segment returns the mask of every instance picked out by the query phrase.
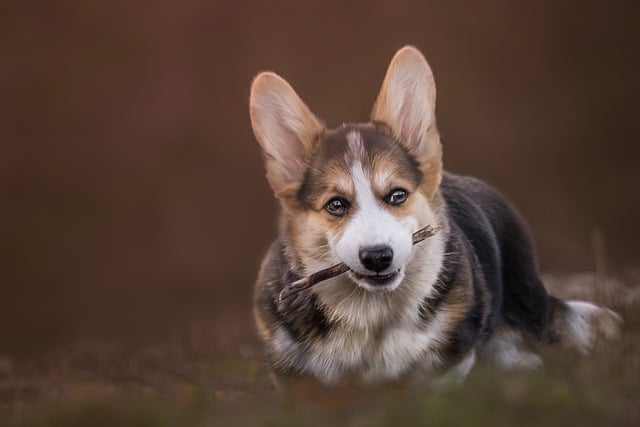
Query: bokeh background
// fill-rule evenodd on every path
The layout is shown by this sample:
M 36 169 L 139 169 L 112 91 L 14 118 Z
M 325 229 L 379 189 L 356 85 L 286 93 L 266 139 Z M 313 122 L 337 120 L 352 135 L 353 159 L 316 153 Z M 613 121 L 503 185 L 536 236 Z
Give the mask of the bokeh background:
M 604 255 L 608 274 L 633 276 L 638 270 L 640 149 L 640 65 L 637 5 L 632 2 L 420 2 L 398 1 L 343 2 L 155 1 L 64 1 L 48 2 L 3 2 L 0 6 L 0 352 L 16 362 L 87 338 L 113 340 L 130 346 L 145 345 L 195 322 L 212 331 L 213 345 L 243 348 L 255 346 L 251 309 L 252 286 L 260 260 L 275 234 L 278 208 L 266 182 L 261 158 L 250 128 L 247 108 L 250 82 L 256 73 L 269 68 L 287 78 L 315 113 L 333 127 L 344 121 L 366 121 L 391 55 L 406 43 L 421 48 L 434 70 L 438 91 L 437 117 L 444 143 L 446 169 L 485 179 L 506 194 L 529 222 L 544 272 L 563 274 L 594 270 L 599 253 Z

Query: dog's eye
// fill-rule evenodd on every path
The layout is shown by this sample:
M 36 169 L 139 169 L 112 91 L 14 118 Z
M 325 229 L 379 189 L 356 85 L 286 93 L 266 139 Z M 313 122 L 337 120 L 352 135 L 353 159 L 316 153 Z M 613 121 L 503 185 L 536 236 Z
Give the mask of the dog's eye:
M 339 197 L 335 197 L 330 199 L 328 203 L 325 205 L 325 209 L 331 214 L 335 216 L 344 216 L 347 212 L 349 207 L 349 203 L 344 199 Z
M 399 205 L 405 202 L 408 196 L 407 190 L 401 189 L 393 189 L 384 199 L 385 202 L 390 205 L 395 206 Z

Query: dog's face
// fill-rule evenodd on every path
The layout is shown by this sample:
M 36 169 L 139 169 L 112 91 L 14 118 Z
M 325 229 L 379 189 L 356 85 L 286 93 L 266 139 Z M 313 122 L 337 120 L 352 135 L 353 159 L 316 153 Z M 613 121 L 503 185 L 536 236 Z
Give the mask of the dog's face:
M 402 282 L 413 251 L 412 234 L 419 228 L 433 222 L 435 214 L 432 205 L 441 177 L 441 146 L 435 124 L 435 89 L 431 72 L 422 55 L 415 48 L 407 47 L 399 51 L 390 64 L 372 115 L 372 122 L 367 124 L 344 125 L 334 130 L 326 130 L 285 81 L 271 73 L 261 73 L 253 83 L 251 95 L 251 116 L 254 132 L 263 149 L 269 182 L 277 197 L 281 200 L 287 220 L 285 232 L 296 262 L 307 274 L 340 262 L 349 266 L 351 279 L 362 288 L 371 291 L 391 291 Z
M 393 290 L 401 281 L 412 251 L 412 233 L 420 227 L 429 207 L 427 200 L 421 189 L 424 177 L 416 161 L 384 125 L 346 125 L 323 134 L 309 162 L 306 172 L 291 209 L 295 211 L 290 220 L 290 235 L 292 244 L 311 272 L 342 261 L 351 268 L 350 277 L 359 285 L 370 291 Z

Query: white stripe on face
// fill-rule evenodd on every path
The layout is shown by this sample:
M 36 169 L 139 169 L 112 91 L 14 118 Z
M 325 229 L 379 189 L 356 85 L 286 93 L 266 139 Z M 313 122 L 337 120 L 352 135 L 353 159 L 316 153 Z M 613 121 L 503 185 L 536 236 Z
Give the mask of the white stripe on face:
M 345 160 L 349 163 L 350 162 L 354 162 L 361 161 L 365 158 L 365 153 L 364 144 L 361 136 L 359 132 L 354 130 L 347 133 L 347 142 L 349 149 L 347 152 Z
M 356 159 L 351 166 L 351 175 L 355 190 L 355 199 L 353 215 L 343 234 L 336 245 L 336 252 L 339 258 L 357 273 L 365 275 L 372 275 L 360 262 L 359 253 L 361 249 L 376 246 L 389 246 L 394 252 L 392 265 L 380 274 L 386 274 L 397 271 L 402 271 L 410 259 L 412 247 L 412 232 L 418 226 L 415 218 L 411 217 L 401 220 L 392 215 L 382 204 L 373 193 L 370 172 L 364 168 L 362 163 L 357 156 L 361 151 L 362 142 L 359 134 L 355 131 L 348 134 L 348 141 L 351 153 Z

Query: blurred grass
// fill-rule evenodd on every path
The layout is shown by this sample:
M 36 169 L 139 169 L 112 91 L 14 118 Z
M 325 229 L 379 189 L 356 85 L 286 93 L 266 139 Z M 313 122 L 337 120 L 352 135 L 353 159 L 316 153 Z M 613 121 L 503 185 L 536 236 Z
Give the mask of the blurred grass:
M 438 391 L 415 389 L 396 384 L 373 388 L 343 387 L 328 389 L 312 384 L 302 385 L 286 396 L 278 396 L 272 388 L 257 345 L 228 342 L 228 348 L 212 346 L 218 332 L 201 325 L 198 330 L 183 331 L 151 348 L 125 349 L 100 343 L 84 343 L 29 361 L 0 360 L 0 425 L 5 426 L 263 426 L 323 426 L 327 425 L 372 426 L 431 424 L 442 426 L 464 425 L 485 426 L 638 425 L 640 420 L 640 322 L 637 285 L 609 280 L 605 303 L 621 312 L 626 321 L 622 339 L 614 343 L 601 342 L 590 357 L 584 357 L 561 348 L 550 348 L 545 351 L 545 365 L 541 371 L 503 373 L 477 367 L 461 387 Z M 546 278 L 550 288 L 562 285 L 564 297 L 580 297 L 592 291 L 595 284 L 578 275 L 570 279 Z M 571 287 L 573 281 L 588 285 Z

